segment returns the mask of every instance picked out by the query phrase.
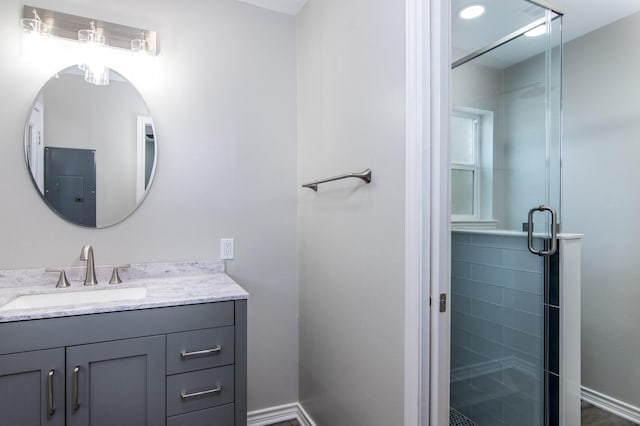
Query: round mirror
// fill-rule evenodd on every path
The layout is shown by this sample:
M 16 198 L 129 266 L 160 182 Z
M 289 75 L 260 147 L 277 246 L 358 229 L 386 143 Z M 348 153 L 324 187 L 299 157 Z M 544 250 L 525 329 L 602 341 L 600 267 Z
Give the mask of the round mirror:
M 133 85 L 121 75 L 110 69 L 109 85 L 101 86 L 87 83 L 78 67 L 73 66 L 60 71 L 46 83 L 36 98 L 26 124 L 24 146 L 26 160 L 35 188 L 53 211 L 68 221 L 85 227 L 102 228 L 113 225 L 125 219 L 140 205 L 149 189 L 154 175 L 157 153 L 156 136 L 150 113 L 142 97 Z

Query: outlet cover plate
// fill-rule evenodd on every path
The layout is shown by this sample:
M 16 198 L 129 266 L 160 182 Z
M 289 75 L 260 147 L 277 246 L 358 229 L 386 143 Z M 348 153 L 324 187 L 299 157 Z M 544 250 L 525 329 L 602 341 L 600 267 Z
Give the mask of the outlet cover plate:
M 220 260 L 229 260 L 234 259 L 234 238 L 222 238 L 220 241 Z

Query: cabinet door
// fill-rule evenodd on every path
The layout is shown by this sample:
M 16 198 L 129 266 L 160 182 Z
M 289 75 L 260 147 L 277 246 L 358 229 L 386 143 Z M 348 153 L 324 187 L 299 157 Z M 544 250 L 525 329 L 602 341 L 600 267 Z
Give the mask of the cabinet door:
M 66 355 L 67 377 L 67 426 L 165 425 L 165 336 L 153 336 L 68 347 Z
M 64 392 L 64 348 L 25 352 L 0 356 L 0 424 L 8 426 L 42 425 L 53 426 L 64 426 L 65 415 Z

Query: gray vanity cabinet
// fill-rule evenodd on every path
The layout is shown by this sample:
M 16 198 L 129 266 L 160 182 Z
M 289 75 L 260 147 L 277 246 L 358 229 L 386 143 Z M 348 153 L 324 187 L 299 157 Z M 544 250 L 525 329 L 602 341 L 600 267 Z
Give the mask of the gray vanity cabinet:
M 128 339 L 69 347 L 66 352 L 67 390 L 67 426 L 156 425 L 163 424 L 165 391 L 164 369 L 165 343 L 164 336 L 152 336 L 150 337 Z
M 165 344 L 164 335 L 51 349 L 0 355 L 0 426 L 34 426 L 38 425 L 69 426 L 158 425 L 163 424 L 165 415 L 164 370 Z M 67 390 L 65 399 L 65 376 Z
M 64 391 L 65 387 L 64 382 L 65 356 L 64 347 L 55 349 L 32 351 L 16 354 L 0 355 L 0 425 L 5 426 L 61 426 L 65 426 L 64 409 L 65 402 Z
M 247 422 L 246 389 L 246 300 L 221 302 L 11 322 L 0 322 L 0 426 L 111 426 L 115 425 L 180 426 L 245 426 Z

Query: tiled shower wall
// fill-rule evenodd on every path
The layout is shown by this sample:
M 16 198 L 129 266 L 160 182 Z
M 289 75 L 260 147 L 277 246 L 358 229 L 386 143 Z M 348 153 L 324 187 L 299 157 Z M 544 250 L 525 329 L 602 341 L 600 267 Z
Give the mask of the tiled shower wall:
M 499 235 L 483 233 L 452 232 L 452 290 L 451 357 L 451 405 L 466 416 L 481 425 L 544 425 L 544 365 L 545 361 L 544 316 L 544 259 L 528 252 L 526 236 L 516 235 Z

